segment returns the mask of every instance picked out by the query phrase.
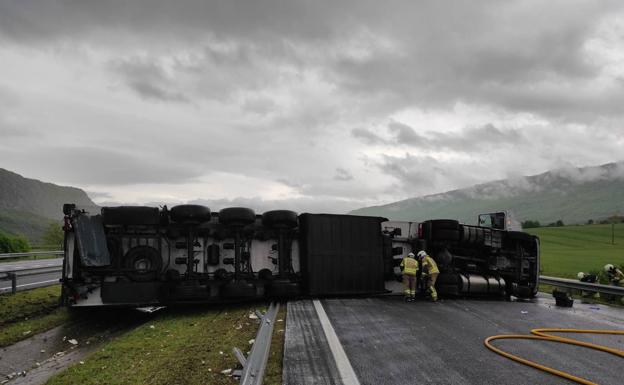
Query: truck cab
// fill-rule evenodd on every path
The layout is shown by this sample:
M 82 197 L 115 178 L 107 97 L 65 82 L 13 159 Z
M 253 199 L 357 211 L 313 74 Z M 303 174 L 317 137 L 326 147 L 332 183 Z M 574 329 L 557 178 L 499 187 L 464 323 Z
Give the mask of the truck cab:
M 438 293 L 455 296 L 498 296 L 528 298 L 534 297 L 537 293 L 539 282 L 540 246 L 538 237 L 522 232 L 520 224 L 508 210 L 478 215 L 478 225 L 468 225 L 452 219 L 433 219 L 420 222 L 404 222 L 402 226 L 395 222 L 390 224 L 395 228 L 407 227 L 416 229 L 415 233 L 410 232 L 404 239 L 392 237 L 393 245 L 388 254 L 394 254 L 399 251 L 403 251 L 402 255 L 395 255 L 391 257 L 394 263 L 409 252 L 424 250 L 436 261 L 440 270 L 437 285 Z

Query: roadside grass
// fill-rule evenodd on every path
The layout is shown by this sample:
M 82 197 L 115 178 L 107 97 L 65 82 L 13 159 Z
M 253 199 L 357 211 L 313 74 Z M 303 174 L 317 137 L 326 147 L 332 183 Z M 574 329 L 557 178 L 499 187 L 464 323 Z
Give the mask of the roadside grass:
M 144 324 L 119 337 L 112 340 L 96 352 L 86 358 L 83 364 L 72 366 L 49 380 L 47 385 L 134 384 L 166 385 L 171 384 L 187 385 L 196 384 L 236 384 L 236 380 L 222 371 L 236 368 L 238 363 L 232 352 L 233 347 L 238 347 L 245 352 L 250 349 L 249 340 L 255 338 L 259 325 L 257 321 L 248 317 L 256 309 L 266 310 L 266 305 L 250 304 L 241 304 L 232 306 L 167 309 L 152 321 Z M 273 345 L 267 373 L 270 384 L 281 384 L 281 351 L 283 344 Z M 283 322 L 276 324 L 273 341 L 283 339 L 278 330 L 283 329 Z M 285 311 L 280 311 L 278 318 L 285 319 Z
M 623 266 L 624 262 L 624 224 L 615 224 L 615 243 L 611 245 L 611 225 L 587 225 L 537 228 L 528 229 L 524 230 L 540 237 L 541 245 L 541 274 L 544 275 L 576 279 L 577 272 L 602 272 L 603 266 L 608 263 Z
M 61 324 L 69 318 L 67 310 L 59 307 L 60 285 L 55 285 L 47 287 L 40 288 L 19 292 L 15 294 L 6 294 L 0 295 L 0 347 L 7 346 L 41 332 L 48 330 Z

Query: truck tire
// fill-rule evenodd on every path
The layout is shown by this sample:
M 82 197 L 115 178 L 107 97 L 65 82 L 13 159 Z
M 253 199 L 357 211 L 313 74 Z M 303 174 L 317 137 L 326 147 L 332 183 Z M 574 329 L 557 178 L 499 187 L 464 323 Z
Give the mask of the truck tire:
M 214 278 L 217 280 L 225 280 L 229 279 L 232 275 L 232 273 L 229 273 L 226 269 L 222 268 L 218 268 L 214 273 Z
M 263 225 L 270 228 L 281 229 L 290 229 L 298 227 L 298 217 L 296 212 L 288 210 L 273 210 L 266 212 L 262 215 L 262 221 Z
M 256 216 L 254 211 L 248 208 L 240 207 L 231 207 L 220 210 L 219 215 L 219 222 L 227 226 L 235 226 L 240 227 L 248 225 L 254 223 L 256 219 Z
M 160 218 L 159 209 L 156 207 L 134 206 L 120 206 L 118 207 L 104 207 L 101 209 L 102 221 L 104 225 L 112 226 L 119 225 L 158 225 L 160 222 Z
M 262 280 L 271 280 L 273 279 L 273 275 L 271 270 L 269 269 L 263 268 L 265 269 L 261 269 L 258 273 L 258 278 Z
M 441 230 L 434 230 L 432 234 L 432 238 L 433 240 L 442 241 L 459 241 L 460 237 L 460 233 L 459 230 L 443 229 L 439 229 Z
M 208 207 L 200 205 L 179 205 L 171 208 L 170 212 L 170 216 L 171 220 L 178 223 L 193 224 L 198 224 L 204 222 L 210 221 L 211 215 L 210 209 Z
M 130 279 L 134 281 L 141 282 L 156 280 L 162 268 L 162 258 L 160 252 L 156 249 L 150 246 L 143 245 L 131 248 L 124 256 L 124 267 L 131 270 L 127 274 Z
M 430 221 L 432 230 L 435 232 L 437 230 L 444 230 L 442 229 L 450 230 L 454 230 L 458 231 L 459 229 L 459 223 L 457 220 L 439 219 L 435 219 L 437 220 L 432 220 Z
M 282 281 L 272 282 L 268 289 L 268 296 L 272 298 L 290 298 L 295 297 L 299 295 L 301 291 L 300 284 L 296 282 Z
M 222 286 L 220 290 L 221 293 L 224 298 L 248 298 L 256 296 L 256 287 L 254 284 L 243 281 L 232 281 Z
M 527 233 L 518 231 L 508 231 L 507 234 L 507 239 L 510 240 L 516 240 L 522 242 L 529 242 L 533 241 L 533 236 Z

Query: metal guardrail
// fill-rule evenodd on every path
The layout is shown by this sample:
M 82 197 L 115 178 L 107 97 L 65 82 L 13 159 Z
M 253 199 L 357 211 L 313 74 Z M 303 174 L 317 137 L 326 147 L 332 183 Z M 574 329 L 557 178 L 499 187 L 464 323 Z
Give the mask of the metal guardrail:
M 18 288 L 17 281 L 19 277 L 33 276 L 38 275 L 54 273 L 62 273 L 62 266 L 44 266 L 42 267 L 20 269 L 18 268 L 14 270 L 5 272 L 0 272 L 0 281 L 5 280 L 11 280 L 11 293 L 15 294 Z M 21 286 L 33 286 L 40 287 L 47 286 L 58 283 L 58 279 L 54 280 L 51 280 L 26 284 Z M 0 293 L 7 290 L 0 289 Z
M 272 302 L 265 314 L 255 311 L 261 321 L 260 327 L 258 331 L 249 356 L 246 358 L 239 348 L 233 348 L 235 355 L 243 367 L 240 373 L 240 385 L 262 385 L 269 355 L 274 325 L 276 316 L 279 310 L 279 303 Z
M 581 282 L 577 280 L 545 276 L 540 276 L 540 284 L 545 284 L 553 286 L 579 290 L 589 292 L 595 292 L 603 294 L 607 294 L 620 296 L 624 296 L 624 287 L 591 283 Z
M 13 258 L 19 257 L 34 256 L 40 256 L 59 255 L 63 255 L 64 252 L 62 250 L 58 251 L 40 251 L 34 252 L 12 253 L 8 253 L 0 254 L 0 259 Z

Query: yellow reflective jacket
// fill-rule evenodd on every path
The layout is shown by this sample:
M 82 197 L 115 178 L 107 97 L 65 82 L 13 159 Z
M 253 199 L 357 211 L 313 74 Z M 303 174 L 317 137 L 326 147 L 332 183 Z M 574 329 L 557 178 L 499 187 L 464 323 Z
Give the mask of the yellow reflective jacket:
M 616 284 L 617 285 L 623 285 L 624 283 L 624 274 L 620 269 L 616 268 L 614 273 L 612 274 L 610 278 L 612 283 Z
M 403 274 L 410 275 L 416 275 L 417 270 L 418 266 L 418 262 L 413 258 L 412 258 L 408 256 L 404 257 L 400 264 L 400 266 L 403 270 Z
M 439 273 L 439 270 L 436 263 L 429 255 L 425 256 L 422 264 L 424 273 L 429 274 Z

